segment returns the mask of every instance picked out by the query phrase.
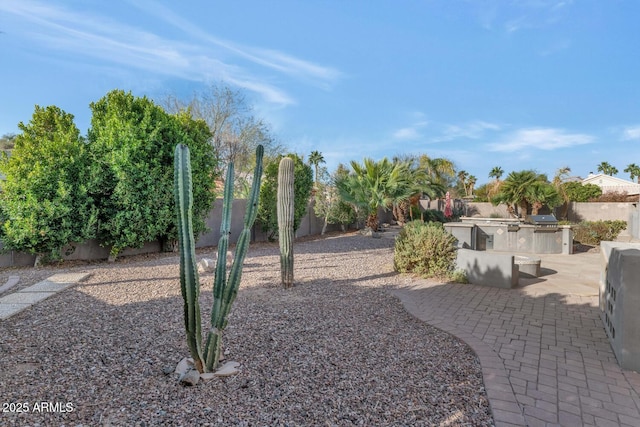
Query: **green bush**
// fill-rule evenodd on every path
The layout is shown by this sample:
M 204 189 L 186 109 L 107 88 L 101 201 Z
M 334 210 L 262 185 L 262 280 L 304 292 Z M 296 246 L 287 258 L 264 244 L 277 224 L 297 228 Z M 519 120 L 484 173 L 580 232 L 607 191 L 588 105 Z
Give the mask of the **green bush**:
M 443 212 L 438 210 L 432 209 L 427 209 L 429 210 L 425 210 L 423 214 L 424 222 L 432 222 L 443 223 L 448 221 L 445 217 Z
M 568 182 L 561 184 L 564 188 L 565 193 L 570 201 L 581 202 L 585 202 L 592 201 L 596 199 L 602 195 L 602 188 L 594 184 L 584 184 L 584 185 L 580 182 Z
M 400 272 L 411 272 L 426 277 L 448 278 L 454 272 L 456 255 L 456 239 L 444 229 L 440 223 L 424 223 L 420 221 L 413 221 L 406 224 L 401 231 L 395 243 L 394 258 L 394 268 Z
M 598 246 L 601 241 L 611 241 L 615 240 L 621 231 L 627 228 L 627 222 L 622 220 L 606 220 L 604 221 L 584 221 L 574 226 L 574 241 L 586 245 Z
M 195 236 L 207 229 L 205 222 L 215 198 L 214 192 L 216 175 L 212 173 L 216 168 L 215 154 L 210 143 L 211 134 L 204 120 L 192 120 L 186 112 L 171 116 L 147 97 L 140 98 L 120 90 L 114 90 L 90 105 L 92 111 L 91 126 L 88 132 L 88 149 L 93 160 L 90 166 L 89 191 L 98 210 L 98 237 L 102 244 L 110 248 L 110 259 L 114 259 L 126 247 L 139 248 L 149 241 L 160 240 L 167 249 L 177 237 L 176 218 L 173 201 L 173 169 L 174 147 L 180 142 L 190 148 L 194 190 L 193 223 Z
M 86 147 L 73 120 L 73 116 L 54 106 L 42 107 L 36 106 L 31 122 L 18 124 L 22 132 L 14 138 L 15 146 L 10 157 L 4 154 L 0 166 L 0 170 L 7 178 L 0 183 L 0 234 L 5 250 L 17 250 L 37 255 L 36 264 L 59 259 L 61 247 L 73 242 L 81 242 L 95 236 L 96 212 L 86 186 L 86 166 L 88 161 Z

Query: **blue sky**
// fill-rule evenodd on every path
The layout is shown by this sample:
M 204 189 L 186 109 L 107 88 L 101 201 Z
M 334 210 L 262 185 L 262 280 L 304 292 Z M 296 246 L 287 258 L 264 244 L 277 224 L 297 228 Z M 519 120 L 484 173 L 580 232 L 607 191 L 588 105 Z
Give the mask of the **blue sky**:
M 340 162 L 406 154 L 427 154 L 432 157 L 446 157 L 484 183 L 492 167 L 500 166 L 507 172 L 532 168 L 551 177 L 559 167 L 570 166 L 572 174 L 585 177 L 604 160 L 619 168 L 619 177 L 629 178 L 622 170 L 630 163 L 640 163 L 640 1 L 634 0 L 359 0 L 184 1 L 134 0 L 106 1 L 92 0 L 0 0 L 0 44 L 2 95 L 0 106 L 0 134 L 18 132 L 17 122 L 29 122 L 35 105 L 55 105 L 74 115 L 78 126 L 85 134 L 90 122 L 89 104 L 116 87 L 158 100 L 167 94 L 188 96 L 220 81 L 243 90 L 255 108 L 256 115 L 271 124 L 275 136 L 292 151 L 306 155 L 314 149 L 323 153 L 330 171 Z

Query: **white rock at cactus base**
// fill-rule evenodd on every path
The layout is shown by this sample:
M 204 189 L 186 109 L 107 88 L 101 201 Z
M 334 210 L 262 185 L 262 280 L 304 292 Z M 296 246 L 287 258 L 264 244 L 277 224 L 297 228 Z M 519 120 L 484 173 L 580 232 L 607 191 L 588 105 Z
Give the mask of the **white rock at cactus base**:
M 220 377 L 224 377 L 237 374 L 239 371 L 238 367 L 240 366 L 240 363 L 232 361 L 231 361 L 224 363 L 219 369 L 214 372 L 214 375 Z

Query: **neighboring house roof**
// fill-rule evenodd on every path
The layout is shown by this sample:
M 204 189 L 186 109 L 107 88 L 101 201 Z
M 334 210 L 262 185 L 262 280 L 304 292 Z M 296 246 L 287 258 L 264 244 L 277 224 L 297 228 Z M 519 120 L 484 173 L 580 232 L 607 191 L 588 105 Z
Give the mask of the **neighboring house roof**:
M 603 174 L 599 174 L 595 175 L 591 174 L 588 177 L 582 180 L 582 184 L 593 184 L 602 188 L 603 193 L 616 192 L 625 192 L 629 195 L 633 195 L 640 194 L 640 184 L 634 182 L 611 176 Z

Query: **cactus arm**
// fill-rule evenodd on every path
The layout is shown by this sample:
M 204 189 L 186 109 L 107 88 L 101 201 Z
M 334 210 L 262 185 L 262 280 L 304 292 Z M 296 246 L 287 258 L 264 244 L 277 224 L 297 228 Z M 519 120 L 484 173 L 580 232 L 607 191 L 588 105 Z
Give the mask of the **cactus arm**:
M 214 294 L 214 304 L 211 316 L 211 323 L 215 324 L 215 314 L 219 313 L 224 291 L 227 286 L 227 272 L 226 257 L 228 249 L 231 224 L 231 218 L 233 199 L 234 164 L 232 162 L 228 165 L 224 191 L 223 208 L 220 230 L 220 237 L 218 245 L 218 253 L 214 281 L 213 296 Z
M 211 326 L 207 336 L 205 351 L 205 366 L 208 371 L 213 371 L 219 362 L 221 350 L 222 332 L 226 326 L 229 312 L 238 292 L 244 260 L 249 247 L 251 229 L 257 216 L 257 210 L 262 172 L 262 163 L 264 150 L 262 144 L 256 148 L 256 164 L 251 191 L 247 204 L 244 220 L 244 226 L 237 243 L 233 261 L 228 279 L 220 297 L 214 297 L 214 309 L 211 316 Z M 226 264 L 226 247 L 222 253 L 219 246 L 219 252 L 216 271 L 216 281 L 218 281 L 218 269 L 221 263 Z M 221 242 L 226 237 L 228 242 L 228 233 L 222 233 Z M 229 207 L 228 218 L 230 223 L 230 209 Z M 233 182 L 231 177 L 227 182 Z M 225 203 L 228 199 L 225 195 Z M 227 189 L 225 184 L 225 194 Z
M 180 277 L 181 291 L 184 302 L 184 316 L 188 347 L 197 369 L 203 373 L 201 346 L 201 323 L 199 301 L 199 280 L 196 261 L 192 219 L 192 208 L 193 204 L 191 170 L 189 149 L 186 145 L 178 144 L 175 149 L 174 160 L 174 190 L 177 214 L 178 232 L 180 251 Z
M 277 210 L 281 268 L 281 280 L 284 287 L 287 288 L 293 286 L 293 277 L 294 257 L 293 253 L 294 199 L 294 162 L 292 158 L 285 157 L 280 161 L 278 175 L 277 204 Z

